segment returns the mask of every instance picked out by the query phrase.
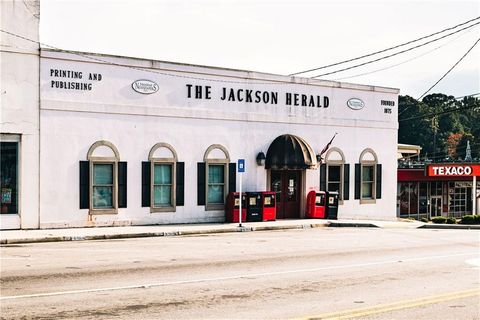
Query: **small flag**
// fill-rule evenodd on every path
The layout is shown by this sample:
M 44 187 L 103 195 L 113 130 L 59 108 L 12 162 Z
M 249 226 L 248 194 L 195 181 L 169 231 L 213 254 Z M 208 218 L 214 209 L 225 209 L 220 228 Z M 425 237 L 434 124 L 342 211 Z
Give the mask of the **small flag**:
M 335 133 L 331 140 L 328 143 L 323 149 L 320 153 L 319 155 L 320 159 L 323 159 L 322 156 L 325 152 L 326 153 L 334 139 L 337 134 L 338 133 Z

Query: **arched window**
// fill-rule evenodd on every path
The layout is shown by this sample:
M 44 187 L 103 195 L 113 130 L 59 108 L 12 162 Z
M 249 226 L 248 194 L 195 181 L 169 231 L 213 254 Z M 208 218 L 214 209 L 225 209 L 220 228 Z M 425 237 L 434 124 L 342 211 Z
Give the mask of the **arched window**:
M 355 195 L 355 199 L 360 199 L 360 203 L 375 203 L 375 200 L 381 198 L 381 166 L 378 162 L 377 154 L 372 149 L 368 148 L 361 153 L 358 164 L 356 164 L 356 170 L 355 174 L 356 178 Z
M 91 214 L 114 214 L 118 212 L 118 208 L 122 208 L 126 207 L 127 198 L 126 191 L 126 180 L 127 170 L 126 162 L 120 162 L 120 156 L 116 147 L 110 141 L 101 140 L 92 144 L 87 153 L 87 161 L 80 161 L 80 209 L 88 208 Z
M 349 178 L 349 164 L 345 165 L 345 157 L 342 151 L 339 148 L 333 147 L 327 151 L 325 158 L 326 167 L 325 172 L 325 177 L 326 181 L 325 186 L 326 191 L 334 192 L 338 192 L 340 201 L 344 200 L 348 200 Z
M 156 143 L 149 152 L 148 162 L 142 163 L 142 206 L 149 206 L 152 212 L 174 212 L 177 205 L 183 205 L 183 188 L 184 162 L 178 162 L 177 153 L 171 145 L 167 143 Z
M 206 205 L 206 210 L 223 210 L 227 193 L 230 191 L 235 191 L 235 180 L 236 168 L 235 163 L 230 164 L 230 157 L 226 148 L 221 145 L 214 144 L 207 149 L 204 155 L 204 163 L 198 163 L 198 205 Z

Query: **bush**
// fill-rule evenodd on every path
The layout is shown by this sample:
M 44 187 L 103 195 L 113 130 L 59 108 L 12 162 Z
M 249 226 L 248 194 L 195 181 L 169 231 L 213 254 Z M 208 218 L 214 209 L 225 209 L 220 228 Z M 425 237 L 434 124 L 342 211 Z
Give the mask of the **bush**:
M 480 224 L 480 215 L 466 215 L 461 218 L 461 224 Z
M 456 224 L 457 222 L 457 221 L 454 217 L 450 217 L 446 219 L 446 223 L 449 224 Z
M 423 218 L 420 219 L 421 222 L 428 223 L 429 220 L 428 219 L 423 217 Z
M 440 224 L 445 224 L 447 220 L 447 218 L 442 216 L 437 216 L 439 217 L 434 217 L 431 219 L 433 223 Z

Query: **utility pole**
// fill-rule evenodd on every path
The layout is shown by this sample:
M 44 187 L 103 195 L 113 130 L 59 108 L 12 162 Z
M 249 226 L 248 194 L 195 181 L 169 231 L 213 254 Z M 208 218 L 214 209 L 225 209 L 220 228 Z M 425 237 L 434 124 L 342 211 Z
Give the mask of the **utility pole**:
M 438 123 L 437 118 L 436 116 L 432 118 L 432 126 L 434 134 L 433 145 L 433 162 L 436 162 L 436 138 L 438 127 Z

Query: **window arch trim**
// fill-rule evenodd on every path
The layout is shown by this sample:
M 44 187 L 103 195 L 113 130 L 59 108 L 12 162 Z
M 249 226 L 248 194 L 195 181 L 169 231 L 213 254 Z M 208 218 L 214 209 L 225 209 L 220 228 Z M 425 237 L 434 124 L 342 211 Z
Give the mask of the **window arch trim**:
M 219 144 L 211 144 L 207 149 L 204 155 L 204 162 L 208 162 L 225 163 L 229 163 L 230 161 L 230 156 L 228 150 L 223 146 Z M 219 149 L 220 150 L 224 153 L 225 157 L 225 158 L 222 159 L 218 158 L 211 158 L 213 159 L 208 158 L 209 154 L 215 149 Z
M 95 143 L 91 145 L 87 153 L 87 160 L 108 160 L 119 161 L 120 157 L 118 150 L 114 144 L 106 140 L 100 140 L 95 142 Z M 105 146 L 109 148 L 113 151 L 114 155 L 114 157 L 93 156 L 94 151 L 99 147 L 102 147 L 100 146 Z
M 359 161 L 361 163 L 378 163 L 378 158 L 374 150 L 370 148 L 367 148 L 363 150 L 360 156 Z M 369 153 L 372 154 L 374 158 L 374 160 L 364 160 L 365 155 Z
M 331 149 L 330 147 L 325 156 L 325 162 L 341 164 L 344 164 L 345 162 L 345 156 L 342 150 L 336 147 L 332 147 Z M 341 160 L 329 160 L 330 155 L 334 153 L 335 152 L 336 152 L 341 155 Z
M 167 143 L 161 142 L 156 144 L 155 144 L 151 149 L 148 157 L 149 161 L 171 161 L 176 162 L 178 161 L 178 157 L 176 152 L 174 148 L 169 144 Z M 162 149 L 160 148 L 165 148 L 169 150 L 172 154 L 174 158 L 162 158 L 154 157 L 155 152 L 159 149 Z

